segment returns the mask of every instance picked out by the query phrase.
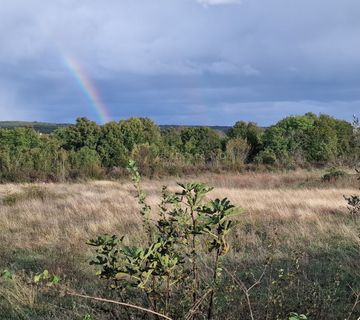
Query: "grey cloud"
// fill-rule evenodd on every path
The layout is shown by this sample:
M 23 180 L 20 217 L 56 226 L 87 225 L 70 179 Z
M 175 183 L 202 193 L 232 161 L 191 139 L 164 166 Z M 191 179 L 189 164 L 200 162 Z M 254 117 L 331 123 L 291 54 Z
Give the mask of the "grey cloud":
M 50 1 L 34 0 L 4 0 L 0 9 L 0 98 L 2 118 L 17 117 L 55 121 L 73 119 L 78 115 L 96 116 L 64 62 L 64 54 L 71 55 L 81 63 L 102 95 L 114 118 L 135 114 L 149 116 L 170 123 L 230 123 L 234 117 L 242 117 L 268 124 L 277 117 L 295 112 L 318 111 L 348 117 L 358 109 L 360 77 L 360 46 L 358 40 L 360 29 L 360 3 L 356 0 L 313 1 L 307 0 L 249 0 L 245 1 L 217 0 L 125 0 L 119 1 L 81 0 L 77 1 L 65 0 Z M 248 102 L 252 108 L 244 108 Z

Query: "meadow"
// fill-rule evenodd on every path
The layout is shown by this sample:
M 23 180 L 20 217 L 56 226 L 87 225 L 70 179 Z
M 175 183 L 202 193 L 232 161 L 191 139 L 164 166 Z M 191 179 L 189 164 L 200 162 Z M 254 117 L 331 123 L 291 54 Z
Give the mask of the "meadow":
M 298 171 L 279 173 L 205 174 L 200 176 L 183 178 L 178 181 L 202 181 L 215 188 L 209 195 L 213 198 L 227 197 L 235 204 L 246 211 L 237 218 L 240 223 L 231 235 L 231 251 L 223 261 L 227 272 L 222 281 L 216 300 L 215 319 L 287 319 L 290 312 L 304 313 L 310 319 L 357 319 L 360 315 L 359 293 L 360 289 L 360 221 L 350 216 L 343 195 L 358 194 L 358 182 L 353 174 L 328 182 L 321 181 L 322 170 Z M 116 298 L 116 294 L 108 291 L 104 282 L 96 279 L 94 267 L 89 265 L 89 259 L 94 253 L 92 248 L 86 245 L 86 241 L 101 234 L 125 235 L 124 243 L 137 243 L 143 240 L 144 234 L 141 228 L 141 218 L 131 182 L 125 179 L 118 181 L 94 181 L 60 184 L 0 184 L 0 269 L 18 273 L 17 280 L 10 282 L 3 280 L 0 286 L 0 319 L 126 319 L 124 308 L 74 297 L 64 297 L 51 290 L 41 290 L 29 283 L 28 276 L 46 269 L 53 274 L 60 275 L 65 285 L 79 293 L 105 297 Z M 168 185 L 171 190 L 177 190 L 176 177 L 143 181 L 143 187 L 148 196 L 148 203 L 156 209 L 162 185 Z M 133 315 L 134 319 L 145 319 L 141 313 Z

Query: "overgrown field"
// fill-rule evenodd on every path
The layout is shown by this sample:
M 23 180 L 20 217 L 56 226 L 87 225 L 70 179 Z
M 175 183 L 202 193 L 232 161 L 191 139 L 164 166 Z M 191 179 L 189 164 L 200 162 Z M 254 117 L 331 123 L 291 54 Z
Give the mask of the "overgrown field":
M 282 174 L 258 173 L 217 175 L 211 174 L 186 180 L 203 181 L 216 188 L 209 194 L 213 198 L 228 197 L 232 202 L 247 211 L 237 218 L 240 222 L 231 236 L 231 251 L 224 259 L 225 274 L 215 300 L 215 319 L 287 319 L 290 312 L 304 313 L 310 319 L 357 319 L 360 315 L 360 304 L 356 305 L 356 296 L 360 291 L 360 220 L 350 216 L 343 195 L 359 194 L 356 178 L 350 175 L 340 178 L 336 181 L 325 182 L 321 180 L 321 172 L 296 171 Z M 48 269 L 50 273 L 60 275 L 63 283 L 77 292 L 116 299 L 117 295 L 106 289 L 106 283 L 96 279 L 94 267 L 89 265 L 89 259 L 95 252 L 85 242 L 103 233 L 123 235 L 125 243 L 141 242 L 144 234 L 132 184 L 126 180 L 117 182 L 103 181 L 68 184 L 0 184 L 0 269 L 18 273 L 15 281 L 0 280 L 0 319 L 87 319 L 128 319 L 129 315 L 122 307 L 70 297 L 63 297 L 53 290 L 40 290 L 29 281 L 32 274 Z M 147 180 L 142 183 L 150 203 L 154 208 L 158 203 L 162 185 L 168 185 L 172 191 L 177 189 L 176 181 L 172 180 Z M 262 280 L 249 291 L 245 289 L 251 287 L 258 279 Z M 134 318 L 147 319 L 141 312 Z

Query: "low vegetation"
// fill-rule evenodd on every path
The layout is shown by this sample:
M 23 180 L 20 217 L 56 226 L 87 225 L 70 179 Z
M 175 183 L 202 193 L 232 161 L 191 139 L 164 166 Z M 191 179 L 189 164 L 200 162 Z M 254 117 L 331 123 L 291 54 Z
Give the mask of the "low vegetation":
M 94 297 L 137 305 L 177 319 L 187 315 L 196 319 L 209 315 L 210 293 L 214 291 L 211 317 L 215 319 L 339 319 L 356 320 L 360 315 L 360 275 L 359 271 L 360 243 L 359 215 L 351 213 L 343 196 L 359 194 L 356 176 L 350 172 L 334 181 L 321 179 L 327 172 L 299 170 L 288 176 L 282 173 L 206 174 L 195 178 L 215 187 L 210 191 L 205 185 L 191 184 L 191 177 L 186 178 L 181 187 L 172 180 L 144 180 L 139 188 L 126 181 L 98 181 L 69 184 L 0 184 L 0 257 L 2 274 L 0 289 L 0 319 L 155 319 L 150 313 L 89 298 Z M 139 265 L 133 255 L 143 253 L 149 263 L 166 256 L 147 255 L 158 241 L 172 241 L 170 236 L 176 228 L 191 228 L 191 224 L 171 226 L 171 212 L 177 220 L 188 207 L 186 195 L 190 188 L 209 192 L 203 194 L 204 214 L 211 211 L 207 205 L 211 199 L 223 199 L 225 194 L 236 207 L 244 208 L 245 212 L 229 219 L 239 223 L 226 237 L 230 249 L 226 255 L 221 255 L 221 276 L 213 281 L 217 244 L 210 254 L 205 249 L 211 244 L 205 231 L 198 234 L 196 257 L 200 280 L 197 301 L 206 294 L 198 307 L 194 308 L 192 273 L 193 251 L 187 252 L 177 240 L 192 239 L 191 232 L 184 238 L 175 238 L 176 250 L 170 250 L 168 264 L 176 256 L 174 267 L 164 273 L 164 268 L 142 279 L 141 285 L 128 275 L 133 269 L 117 269 L 131 266 L 136 269 Z M 133 265 L 118 263 L 115 269 L 107 268 L 102 258 L 94 257 L 94 247 L 104 256 L 133 261 Z M 184 277 L 184 281 L 167 290 L 166 278 Z M 96 279 L 91 261 L 96 261 L 102 279 Z M 119 236 L 115 251 L 113 233 Z M 8 202 L 9 195 L 15 195 L 15 201 Z M 162 184 L 168 186 L 161 195 Z M 190 299 L 179 299 L 189 293 Z M 106 251 L 104 245 L 110 245 L 111 250 Z M 118 272 L 127 271 L 119 277 Z M 127 248 L 138 248 L 130 252 Z M 182 274 L 189 267 L 189 272 Z

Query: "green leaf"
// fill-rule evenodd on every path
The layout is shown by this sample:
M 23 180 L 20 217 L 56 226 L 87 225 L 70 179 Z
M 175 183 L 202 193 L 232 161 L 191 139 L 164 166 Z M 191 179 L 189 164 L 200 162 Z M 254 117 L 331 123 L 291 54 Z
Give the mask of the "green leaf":
M 33 281 L 34 279 L 34 283 L 39 283 L 40 282 L 42 278 L 41 274 L 37 274 L 39 275 L 35 275 Z
M 12 280 L 14 275 L 13 274 L 12 272 L 6 269 L 2 271 L 0 275 L 0 277 L 5 279 Z
M 45 269 L 42 273 L 42 276 L 44 279 L 48 279 L 49 277 L 49 271 Z
M 58 284 L 60 282 L 61 278 L 58 276 L 54 275 L 51 282 L 54 284 Z

